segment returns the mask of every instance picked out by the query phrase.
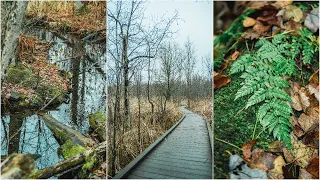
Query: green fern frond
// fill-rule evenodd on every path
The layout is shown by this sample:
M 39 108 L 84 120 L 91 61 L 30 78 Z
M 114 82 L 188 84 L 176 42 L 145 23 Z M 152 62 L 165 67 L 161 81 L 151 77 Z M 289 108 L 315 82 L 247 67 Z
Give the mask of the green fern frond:
M 246 68 L 250 66 L 253 61 L 253 57 L 249 54 L 245 54 L 241 56 L 240 56 L 237 61 L 235 61 L 231 67 L 230 72 L 230 74 L 233 74 L 245 71 Z
M 291 101 L 291 97 L 283 90 L 291 85 L 281 76 L 292 75 L 296 72 L 294 57 L 297 56 L 299 48 L 293 52 L 293 48 L 288 41 L 288 35 L 284 34 L 279 34 L 274 37 L 271 42 L 263 38 L 260 39 L 254 46 L 258 49 L 253 53 L 248 53 L 240 57 L 231 67 L 232 74 L 242 72 L 241 77 L 244 81 L 241 88 L 237 92 L 235 96 L 235 100 L 245 96 L 252 95 L 248 98 L 245 109 L 255 105 L 260 105 L 257 115 L 257 118 L 262 126 L 268 129 L 269 133 L 273 134 L 274 138 L 284 142 L 287 147 L 292 148 L 291 141 L 288 141 L 288 136 L 290 140 L 290 133 L 292 126 L 289 121 L 293 112 L 287 101 Z

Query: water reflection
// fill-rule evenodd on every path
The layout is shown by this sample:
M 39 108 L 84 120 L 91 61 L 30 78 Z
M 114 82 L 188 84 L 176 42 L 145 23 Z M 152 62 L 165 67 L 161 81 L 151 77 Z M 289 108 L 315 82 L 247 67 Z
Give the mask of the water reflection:
M 106 103 L 105 96 L 105 87 L 106 82 L 105 75 L 106 51 L 105 44 L 82 44 L 78 38 L 74 37 L 69 37 L 75 43 L 71 44 L 49 32 L 42 30 L 36 31 L 39 40 L 45 40 L 54 43 L 50 49 L 48 61 L 55 63 L 62 69 L 72 72 L 72 93 L 69 95 L 70 99 L 70 104 L 63 103 L 55 110 L 46 112 L 62 123 L 77 130 L 86 136 L 89 126 L 87 119 L 89 114 L 93 112 L 100 111 L 105 112 Z M 41 169 L 55 164 L 62 159 L 57 154 L 57 149 L 59 146 L 52 133 L 46 126 L 41 117 L 37 116 L 34 112 L 25 112 L 23 113 L 8 115 L 2 115 L 1 120 L 1 154 L 3 155 L 14 152 L 23 153 L 38 154 L 42 156 L 37 159 L 37 168 Z M 76 57 L 78 58 L 67 59 L 71 57 Z M 79 56 L 82 53 L 86 55 Z M 10 143 L 8 145 L 8 138 Z

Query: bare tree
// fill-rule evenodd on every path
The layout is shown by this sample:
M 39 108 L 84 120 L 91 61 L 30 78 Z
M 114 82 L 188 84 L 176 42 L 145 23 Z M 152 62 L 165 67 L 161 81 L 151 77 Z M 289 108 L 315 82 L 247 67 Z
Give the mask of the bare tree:
M 159 58 L 161 62 L 161 69 L 162 79 L 165 83 L 165 88 L 164 86 L 165 92 L 165 100 L 163 110 L 164 112 L 166 109 L 166 101 L 167 101 L 171 100 L 172 96 L 174 83 L 178 80 L 180 68 L 179 69 L 180 65 L 179 63 L 181 58 L 180 58 L 182 54 L 180 50 L 178 45 L 175 43 L 166 43 L 161 49 L 159 54 Z
M 194 45 L 191 41 L 190 38 L 188 38 L 185 44 L 185 46 L 184 67 L 185 76 L 187 84 L 186 93 L 188 103 L 188 107 L 190 107 L 190 97 L 191 99 L 190 88 L 188 87 L 191 87 L 192 76 L 194 72 L 195 64 L 195 50 Z
M 168 33 L 171 25 L 177 17 L 177 14 L 167 21 L 163 20 L 158 23 L 155 23 L 154 28 L 147 28 L 152 30 L 147 32 L 144 28 L 143 18 L 144 20 L 144 9 L 142 1 L 131 1 L 127 2 L 123 1 L 108 1 L 109 33 L 109 49 L 109 53 L 113 61 L 120 61 L 123 72 L 124 83 L 123 86 L 124 110 L 125 121 L 126 121 L 128 127 L 131 127 L 130 116 L 129 97 L 128 90 L 130 83 L 130 79 L 134 73 L 134 69 L 146 58 L 154 58 L 160 43 Z

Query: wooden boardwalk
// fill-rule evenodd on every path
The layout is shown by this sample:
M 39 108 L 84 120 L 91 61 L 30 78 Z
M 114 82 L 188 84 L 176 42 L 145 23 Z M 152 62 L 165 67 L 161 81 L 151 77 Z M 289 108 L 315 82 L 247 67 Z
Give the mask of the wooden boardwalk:
M 208 124 L 202 117 L 182 107 L 180 109 L 184 112 L 185 116 L 173 127 L 165 134 L 149 147 L 114 177 L 116 179 L 124 178 L 133 179 L 212 179 L 212 140 L 210 138 Z

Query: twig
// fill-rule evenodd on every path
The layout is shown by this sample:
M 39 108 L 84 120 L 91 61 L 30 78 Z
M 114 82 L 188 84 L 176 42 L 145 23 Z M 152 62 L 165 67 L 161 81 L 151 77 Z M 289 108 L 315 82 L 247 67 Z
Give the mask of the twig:
M 40 111 L 44 110 L 52 101 L 58 97 L 58 94 L 56 94 L 45 106 L 40 109 Z
M 82 55 L 77 55 L 79 56 L 70 57 L 63 59 L 55 61 L 54 63 L 65 61 L 70 60 L 84 56 Z
M 215 140 L 217 140 L 227 144 L 236 148 L 242 151 L 243 150 L 239 147 L 233 144 L 223 140 L 215 137 Z

